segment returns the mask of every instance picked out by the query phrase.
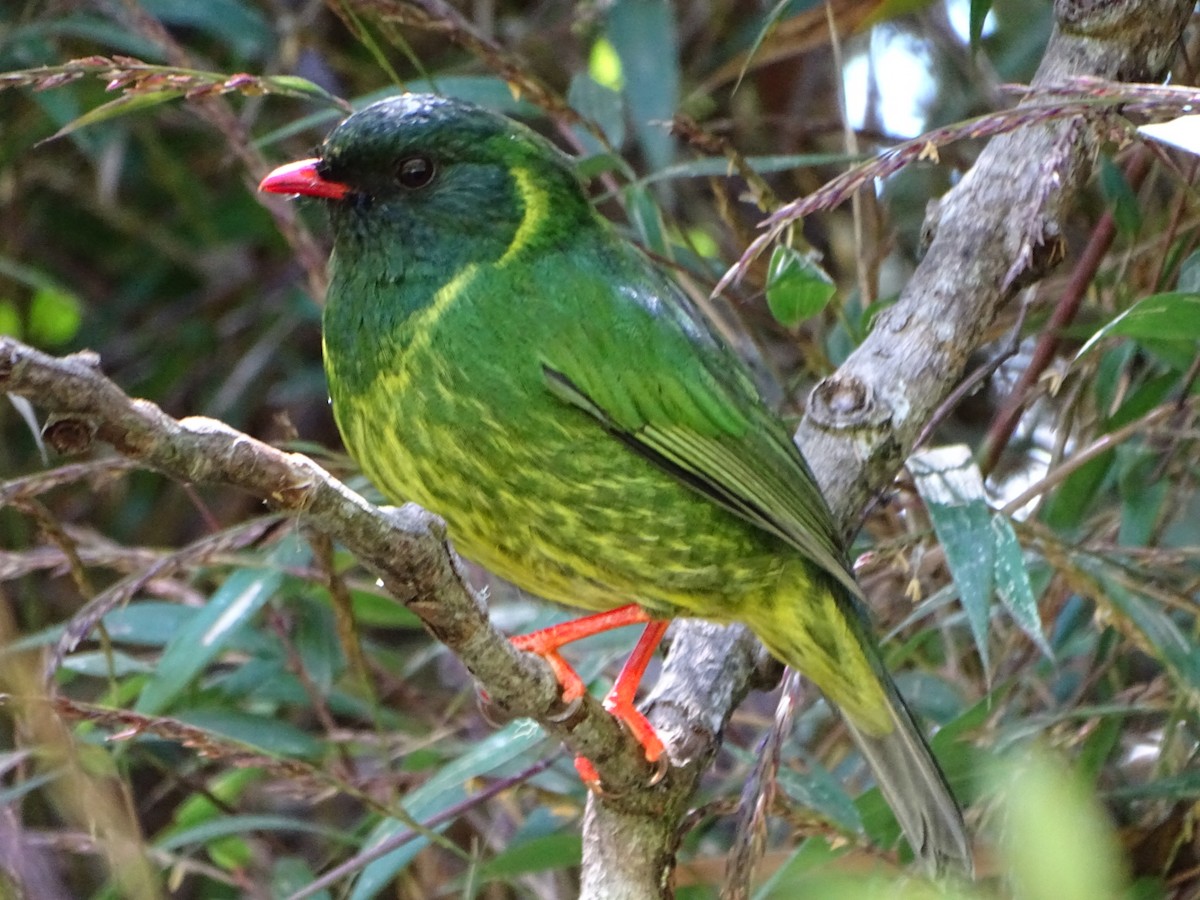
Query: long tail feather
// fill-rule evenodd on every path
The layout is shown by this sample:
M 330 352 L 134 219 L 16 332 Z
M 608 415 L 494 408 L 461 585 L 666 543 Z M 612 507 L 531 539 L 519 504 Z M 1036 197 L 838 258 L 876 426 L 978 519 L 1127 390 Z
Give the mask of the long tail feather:
M 916 855 L 936 874 L 955 872 L 969 876 L 972 870 L 970 842 L 958 805 L 920 729 L 888 673 L 869 634 L 867 619 L 860 598 L 830 576 L 813 578 L 811 568 L 797 569 L 796 593 L 804 598 L 801 602 L 759 601 L 748 612 L 747 621 L 775 656 L 810 678 L 842 715 Z
M 936 874 L 954 874 L 970 876 L 973 868 L 970 842 L 959 807 L 939 766 L 912 715 L 888 677 L 884 675 L 894 728 L 879 737 L 856 725 L 850 716 L 843 717 L 855 741 L 874 774 L 881 791 L 894 812 L 915 854 Z

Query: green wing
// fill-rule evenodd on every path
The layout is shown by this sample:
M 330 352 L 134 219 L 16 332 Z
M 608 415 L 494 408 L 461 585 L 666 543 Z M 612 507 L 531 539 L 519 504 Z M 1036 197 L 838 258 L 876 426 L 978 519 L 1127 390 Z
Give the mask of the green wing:
M 543 371 L 548 388 L 558 397 L 593 416 L 618 439 L 694 489 L 758 527 L 781 538 L 840 581 L 856 598 L 862 595 L 844 561 L 840 541 L 828 507 L 804 459 L 777 418 L 768 411 L 739 359 L 717 339 L 678 286 L 654 272 L 645 259 L 631 250 L 616 261 L 625 269 L 619 292 L 608 287 L 612 279 L 570 278 L 568 287 L 586 294 L 585 316 L 555 343 L 560 352 L 544 354 Z

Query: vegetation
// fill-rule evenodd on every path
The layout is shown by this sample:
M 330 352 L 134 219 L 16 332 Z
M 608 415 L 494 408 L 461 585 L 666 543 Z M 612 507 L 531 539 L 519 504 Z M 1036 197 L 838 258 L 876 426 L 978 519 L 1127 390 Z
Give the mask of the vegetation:
M 799 419 L 810 387 L 849 358 L 919 267 L 927 202 L 961 179 L 991 135 L 1083 115 L 1105 135 L 1094 177 L 1038 251 L 1039 268 L 979 339 L 966 374 L 896 479 L 859 487 L 871 500 L 854 548 L 891 665 L 915 709 L 938 729 L 933 743 L 978 835 L 980 885 L 947 889 L 968 897 L 1190 897 L 1200 890 L 1197 741 L 1200 737 L 1200 469 L 1196 426 L 1200 291 L 1194 157 L 1137 139 L 1131 125 L 1185 108 L 1196 96 L 1114 84 L 1078 84 L 1014 111 L 1003 83 L 1030 81 L 1053 23 L 1044 3 L 1016 1 L 972 4 L 962 33 L 950 23 L 967 4 L 762 5 L 624 0 L 599 5 L 371 0 L 131 0 L 84 5 L 17 2 L 0 7 L 0 332 L 57 356 L 91 349 L 108 379 L 177 418 L 204 414 L 277 447 L 304 453 L 371 500 L 379 498 L 340 451 L 321 374 L 320 319 L 327 232 L 315 208 L 263 198 L 253 188 L 273 165 L 303 156 L 348 109 L 399 89 L 443 91 L 523 117 L 577 155 L 601 209 L 678 275 L 748 359 L 786 415 Z M 34 897 L 570 897 L 578 893 L 586 794 L 558 741 L 527 720 L 489 725 L 470 674 L 360 560 L 282 502 L 145 462 L 131 442 L 118 452 L 33 392 L 16 389 L 0 413 L 0 894 Z M 901 875 L 896 825 L 837 721 L 815 694 L 788 682 L 783 697 L 796 713 L 775 757 L 765 751 L 780 693 L 754 692 L 737 710 L 679 828 L 677 897 L 934 896 L 938 889 Z M 518 634 L 566 615 L 469 569 L 501 630 Z M 596 638 L 571 655 L 600 693 L 632 638 Z M 715 301 L 706 297 L 778 210 L 776 238 Z M 794 222 L 787 202 L 826 186 L 820 210 Z M 1195 35 L 1188 35 L 1172 83 L 1194 85 Z M 881 177 L 875 192 L 836 177 L 849 170 Z M 923 130 L 931 136 L 856 168 Z M 853 91 L 842 113 L 839 70 Z

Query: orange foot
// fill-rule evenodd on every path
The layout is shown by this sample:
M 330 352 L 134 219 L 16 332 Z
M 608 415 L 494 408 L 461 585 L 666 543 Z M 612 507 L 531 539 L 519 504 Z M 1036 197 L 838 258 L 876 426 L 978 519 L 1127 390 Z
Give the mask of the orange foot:
M 586 690 L 582 680 L 557 651 L 564 645 L 610 629 L 638 623 L 648 623 L 646 628 L 603 703 L 604 707 L 626 727 L 642 747 L 648 763 L 659 763 L 663 758 L 665 747 L 649 722 L 634 706 L 637 689 L 647 667 L 669 624 L 667 620 L 654 620 L 641 607 L 629 605 L 563 623 L 512 639 L 515 648 L 537 654 L 547 661 L 561 686 L 563 702 L 569 705 L 581 698 Z M 592 763 L 583 756 L 575 759 L 576 770 L 589 789 L 600 791 L 600 778 Z M 665 768 L 660 766 L 654 781 L 660 780 Z

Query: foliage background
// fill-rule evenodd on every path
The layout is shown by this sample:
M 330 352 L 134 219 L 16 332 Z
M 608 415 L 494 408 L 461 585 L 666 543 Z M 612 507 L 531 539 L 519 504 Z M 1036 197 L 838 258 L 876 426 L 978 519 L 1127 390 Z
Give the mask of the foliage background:
M 1 719 L 0 855 L 11 881 L 43 886 L 40 896 L 287 896 L 381 837 L 447 813 L 440 844 L 421 834 L 370 867 L 352 866 L 323 896 L 572 896 L 583 791 L 559 749 L 519 722 L 494 731 L 479 715 L 471 679 L 349 559 L 232 491 L 184 485 L 97 454 L 59 483 L 43 473 L 78 461 L 45 458 L 17 403 L 0 411 L 0 572 L 5 602 L 0 680 L 11 699 Z M 903 689 L 940 730 L 936 746 L 982 837 L 984 890 L 1026 896 L 1193 896 L 1198 887 L 1196 721 L 1200 666 L 1195 610 L 1200 539 L 1194 394 L 1198 326 L 1178 314 L 1106 338 L 1077 362 L 1080 343 L 1148 294 L 1198 291 L 1192 160 L 1114 145 L 1090 197 L 1068 224 L 1066 266 L 1030 293 L 1025 319 L 1001 322 L 979 365 L 1001 354 L 1015 325 L 1026 341 L 943 419 L 928 446 L 967 444 L 989 477 L 988 491 L 936 498 L 937 478 L 910 471 L 871 510 L 857 549 L 874 551 L 862 572 Z M 924 127 L 951 123 L 1004 104 L 1000 83 L 1028 80 L 1050 28 L 1046 3 L 996 3 L 986 35 L 973 48 L 939 3 L 908 10 L 847 2 L 830 5 L 841 41 L 831 42 L 824 6 L 740 2 L 468 5 L 160 0 L 86 3 L 8 3 L 0 12 L 0 71 L 16 71 L 99 54 L 230 75 L 299 75 L 356 104 L 388 91 L 434 87 L 521 114 L 589 160 L 600 206 L 703 297 L 753 236 L 763 205 L 812 191 L 858 156 L 895 142 L 888 69 L 868 78 L 862 122 L 849 146 L 838 101 L 838 64 L 903 45 L 926 67 Z M 303 156 L 342 113 L 328 103 L 255 91 L 180 98 L 169 83 L 146 82 L 120 106 L 102 80 L 0 90 L 0 331 L 56 352 L 93 348 L 116 383 L 176 415 L 209 414 L 257 436 L 308 451 L 363 491 L 331 425 L 320 367 L 319 309 L 324 230 L 313 209 L 265 202 L 252 187 L 272 164 Z M 779 290 L 765 303 L 763 266 L 711 310 L 788 415 L 796 415 L 809 385 L 843 359 L 915 264 L 925 207 L 969 165 L 977 147 L 964 141 L 888 180 L 883 190 L 804 224 L 839 290 L 827 307 Z M 818 698 L 807 694 L 783 764 L 757 889 L 761 896 L 828 895 L 829 870 L 884 872 L 896 826 Z M 776 699 L 760 693 L 740 711 L 688 825 L 679 875 L 680 896 L 717 895 L 741 792 Z M 85 603 L 108 590 L 129 595 L 54 671 L 55 689 L 75 704 L 68 729 L 38 699 L 43 655 Z M 1116 231 L 1057 354 L 1017 381 L 1106 213 Z M 1070 767 L 1081 787 L 1046 798 L 1062 780 L 1036 765 L 995 776 L 990 763 L 1037 741 Z M 560 613 L 494 584 L 494 617 L 514 633 L 545 624 Z M 1014 572 L 1000 602 L 962 566 L 982 540 Z M 721 147 L 732 146 L 764 174 L 762 185 L 727 176 Z M 625 647 L 620 638 L 593 641 L 581 670 L 594 676 Z M 1011 438 L 996 425 L 1015 383 L 1029 412 Z M 229 615 L 219 641 L 198 652 L 207 605 Z M 94 818 L 107 815 L 135 853 L 97 841 Z M 682 111 L 708 138 L 671 137 L 662 123 Z M 184 549 L 180 565 L 135 587 L 128 579 Z M 1070 460 L 1114 432 L 1113 443 L 1079 469 Z M 78 703 L 137 711 L 136 727 Z M 600 127 L 611 151 L 569 113 L 565 101 Z M 1093 829 L 1093 804 L 1104 804 L 1116 830 Z M 51 141 L 45 139 L 99 107 L 107 111 Z M 1003 509 L 1030 484 L 1032 505 Z M 1009 522 L 1020 545 L 991 536 Z M 1027 810 L 1000 797 L 1042 797 Z

